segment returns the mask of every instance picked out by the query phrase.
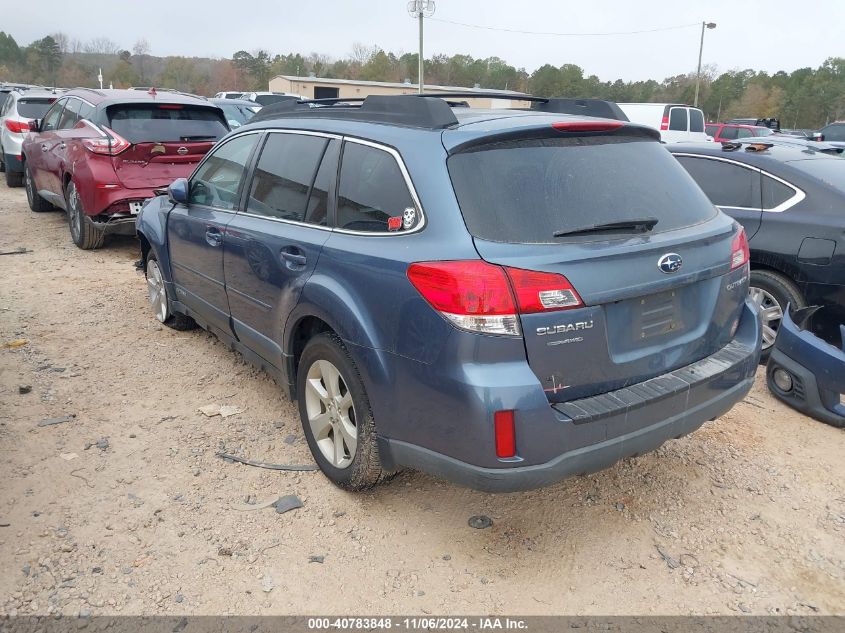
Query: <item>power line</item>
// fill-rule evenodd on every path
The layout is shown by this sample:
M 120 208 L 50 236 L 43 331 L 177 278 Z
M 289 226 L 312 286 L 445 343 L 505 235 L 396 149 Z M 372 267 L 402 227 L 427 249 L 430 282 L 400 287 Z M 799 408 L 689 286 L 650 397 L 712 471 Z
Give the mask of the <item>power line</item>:
M 634 35 L 684 29 L 695 27 L 699 27 L 701 23 L 695 23 L 641 30 L 597 33 L 570 33 L 530 31 L 488 26 L 472 24 L 438 18 L 428 17 L 426 19 L 438 22 L 475 29 L 531 35 L 576 37 L 601 36 Z

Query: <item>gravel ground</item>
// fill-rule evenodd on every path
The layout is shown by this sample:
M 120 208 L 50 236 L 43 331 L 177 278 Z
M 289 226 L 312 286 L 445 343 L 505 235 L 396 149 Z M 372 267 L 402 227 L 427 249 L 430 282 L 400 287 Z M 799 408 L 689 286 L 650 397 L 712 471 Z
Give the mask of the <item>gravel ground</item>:
M 761 370 L 752 393 L 729 413 L 692 435 L 605 471 L 528 493 L 493 495 L 463 489 L 412 471 L 371 492 L 351 495 L 332 486 L 319 472 L 281 473 L 227 462 L 214 455 L 220 450 L 275 463 L 312 464 L 295 408 L 270 379 L 202 330 L 179 333 L 160 326 L 147 309 L 143 276 L 132 267 L 139 253 L 134 239 L 112 239 L 102 251 L 82 252 L 72 245 L 63 213 L 31 214 L 22 191 L 0 187 L 0 252 L 25 247 L 33 252 L 0 257 L 0 344 L 26 339 L 22 346 L 0 349 L 0 565 L 0 614 L 284 614 L 293 613 L 472 614 L 845 614 L 845 434 L 787 409 L 768 395 Z M 244 501 L 261 502 L 288 494 L 297 494 L 305 506 L 281 515 L 271 508 L 243 510 Z M 227 417 L 207 417 L 197 409 L 210 404 L 231 406 L 243 411 Z M 490 516 L 493 527 L 474 530 L 467 522 L 474 515 Z M 73 415 L 68 422 L 39 427 L 40 420 Z

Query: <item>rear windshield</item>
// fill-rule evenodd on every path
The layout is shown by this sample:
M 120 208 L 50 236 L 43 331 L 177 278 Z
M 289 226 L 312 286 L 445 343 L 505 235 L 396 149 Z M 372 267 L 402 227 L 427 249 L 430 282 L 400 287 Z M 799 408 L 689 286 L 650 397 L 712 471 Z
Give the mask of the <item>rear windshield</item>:
M 22 117 L 33 119 L 39 119 L 43 118 L 50 106 L 55 100 L 55 98 L 46 98 L 42 99 L 32 98 L 23 98 L 18 101 L 17 106 L 18 114 Z
M 652 232 L 663 232 L 707 221 L 718 212 L 688 174 L 659 142 L 616 136 L 554 139 L 534 139 L 491 144 L 448 158 L 448 170 L 468 229 L 474 237 L 499 242 L 522 243 L 550 243 L 569 240 L 584 241 L 584 237 L 554 237 L 554 233 L 575 230 L 606 223 L 653 218 L 657 220 Z M 598 239 L 614 237 L 604 233 Z
M 824 158 L 790 161 L 789 164 L 793 167 L 812 177 L 817 179 L 838 190 L 845 192 L 845 159 L 837 157 L 832 157 L 828 159 Z
M 228 129 L 219 110 L 183 105 L 153 104 L 111 106 L 108 110 L 109 127 L 131 143 L 150 142 L 181 142 L 217 140 L 227 133 Z

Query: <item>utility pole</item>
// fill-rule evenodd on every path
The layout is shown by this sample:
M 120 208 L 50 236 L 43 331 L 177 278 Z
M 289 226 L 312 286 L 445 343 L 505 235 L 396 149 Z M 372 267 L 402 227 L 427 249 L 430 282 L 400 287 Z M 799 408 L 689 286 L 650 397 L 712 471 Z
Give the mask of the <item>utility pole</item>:
M 407 5 L 409 14 L 418 18 L 419 30 L 418 76 L 418 91 L 421 95 L 424 91 L 424 18 L 433 15 L 435 8 L 435 4 L 434 0 L 410 0 Z
M 698 64 L 696 79 L 694 102 L 693 106 L 698 107 L 698 103 L 700 84 L 703 47 L 705 29 L 716 29 L 716 24 L 712 22 L 702 22 L 700 44 Z

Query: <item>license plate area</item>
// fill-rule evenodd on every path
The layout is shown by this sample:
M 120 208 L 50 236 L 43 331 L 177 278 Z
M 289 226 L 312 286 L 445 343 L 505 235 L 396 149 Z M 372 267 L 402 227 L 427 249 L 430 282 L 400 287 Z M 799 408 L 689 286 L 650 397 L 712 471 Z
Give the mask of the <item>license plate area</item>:
M 128 204 L 131 215 L 138 215 L 142 208 L 145 201 L 130 201 Z
M 680 299 L 681 292 L 677 290 L 673 290 L 646 296 L 633 301 L 637 303 L 632 308 L 632 323 L 635 340 L 644 340 L 671 333 L 679 333 L 685 330 Z

